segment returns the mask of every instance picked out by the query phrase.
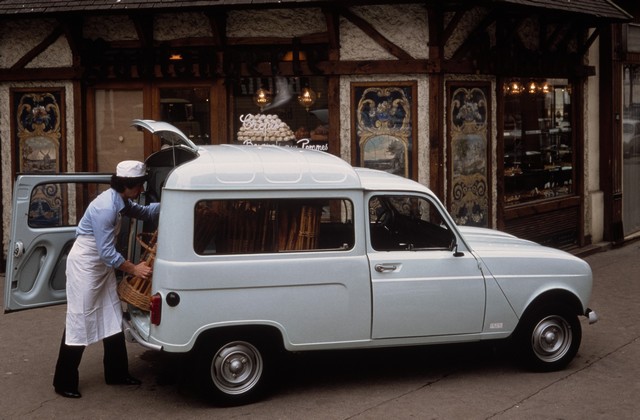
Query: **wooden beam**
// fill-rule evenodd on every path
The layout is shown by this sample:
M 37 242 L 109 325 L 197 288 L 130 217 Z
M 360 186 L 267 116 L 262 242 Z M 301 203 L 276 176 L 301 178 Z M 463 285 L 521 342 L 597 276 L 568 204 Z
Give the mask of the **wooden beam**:
M 600 33 L 600 28 L 596 28 L 593 32 L 589 37 L 586 42 L 580 49 L 578 52 L 579 56 L 582 57 L 586 54 L 597 38 L 599 37 Z
M 464 16 L 467 10 L 462 10 L 457 12 L 447 25 L 442 34 L 440 42 L 445 45 Z
M 292 44 L 294 38 L 282 37 L 240 37 L 226 38 L 222 43 L 217 35 L 212 37 L 191 37 L 162 41 L 153 41 L 153 47 L 166 46 L 171 48 L 188 47 L 208 47 L 220 49 L 224 46 L 267 46 L 271 45 L 275 46 L 288 45 Z M 328 44 L 329 40 L 327 32 L 305 35 L 297 38 L 301 45 L 322 44 Z M 127 40 L 125 41 L 111 41 L 106 43 L 108 49 L 138 49 L 143 47 L 141 40 Z
M 453 58 L 461 58 L 471 47 L 481 33 L 486 30 L 487 27 L 496 20 L 496 15 L 494 10 L 490 10 L 487 15 L 480 21 L 468 35 L 464 41 L 453 54 Z
M 443 60 L 444 44 L 443 40 L 444 16 L 442 10 L 434 8 L 428 8 L 429 24 L 429 57 L 434 66 L 434 72 L 428 76 L 429 90 L 428 105 L 429 109 L 428 144 L 429 151 L 428 164 L 428 183 L 433 192 L 446 203 L 444 188 L 444 117 L 444 77 L 441 66 Z
M 554 30 L 550 36 L 546 38 L 544 44 L 541 44 L 541 51 L 546 52 L 551 51 L 550 47 L 556 44 L 560 38 L 562 31 L 566 26 L 558 22 Z
M 153 47 L 154 43 L 153 34 L 153 17 L 150 15 L 131 15 L 131 18 L 134 24 L 138 38 L 142 47 L 145 48 L 149 48 Z
M 567 48 L 573 36 L 577 36 L 579 32 L 579 27 L 575 22 L 571 21 L 568 26 L 568 28 L 561 38 L 560 38 L 556 44 L 549 47 L 555 47 L 555 51 L 567 51 Z
M 336 61 L 340 59 L 340 41 L 339 20 L 339 16 L 333 9 L 323 8 L 322 10 L 325 16 L 326 24 L 327 28 L 328 42 L 329 46 L 328 55 L 329 60 Z
M 328 101 L 329 119 L 328 123 L 329 127 L 329 152 L 338 156 L 341 154 L 340 145 L 340 116 L 340 78 L 336 76 L 330 76 L 327 81 L 327 95 Z M 355 154 L 355 150 L 351 152 Z
M 24 67 L 36 57 L 43 52 L 57 40 L 64 32 L 62 25 L 58 25 L 48 36 L 37 45 L 29 51 L 28 51 L 10 68 L 13 70 L 23 69 Z
M 227 46 L 250 45 L 284 45 L 292 43 L 292 38 L 280 37 L 235 37 L 231 38 L 227 38 Z M 309 34 L 298 37 L 300 44 L 327 44 L 329 41 L 329 36 L 327 32 L 322 32 L 320 33 Z
M 81 16 L 76 16 L 68 17 L 66 16 L 62 18 L 58 18 L 59 23 L 61 26 L 72 54 L 74 58 L 74 62 L 79 59 L 81 47 L 83 43 L 82 28 L 83 22 Z
M 314 67 L 321 71 L 322 76 L 350 75 L 385 74 L 399 74 L 432 73 L 434 66 L 433 62 L 429 60 L 387 60 L 383 61 L 321 61 L 314 63 Z M 270 78 L 273 74 L 272 62 L 263 62 L 249 63 L 241 62 L 238 76 L 249 76 L 254 77 L 258 75 Z M 287 76 L 291 76 L 296 75 L 292 62 L 279 62 L 276 67 L 277 73 Z M 308 62 L 300 61 L 300 67 L 301 75 L 311 76 L 316 75 L 310 67 Z
M 223 46 L 227 44 L 226 30 L 227 22 L 226 17 L 226 13 L 222 13 L 207 11 L 205 13 L 209 21 L 214 43 L 218 46 Z
M 69 67 L 64 68 L 35 68 L 13 69 L 0 69 L 0 82 L 15 81 L 29 81 L 52 80 L 60 80 L 79 79 L 82 71 Z
M 399 59 L 404 60 L 410 60 L 414 58 L 407 52 L 386 38 L 369 23 L 346 8 L 340 8 L 339 10 L 340 14 L 360 29 L 388 52 Z
M 364 60 L 362 61 L 325 61 L 317 63 L 317 68 L 322 70 L 325 75 L 339 75 L 343 74 L 348 75 L 385 74 L 400 74 L 423 73 L 434 73 L 435 65 L 432 60 L 375 60 L 368 61 Z

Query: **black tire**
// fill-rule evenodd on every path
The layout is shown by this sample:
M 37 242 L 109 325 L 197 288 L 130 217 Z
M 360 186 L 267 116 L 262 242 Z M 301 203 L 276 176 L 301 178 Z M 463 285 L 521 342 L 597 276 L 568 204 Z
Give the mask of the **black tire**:
M 581 325 L 577 315 L 559 306 L 543 305 L 529 310 L 521 320 L 516 337 L 517 355 L 526 367 L 534 371 L 543 372 L 557 371 L 566 367 L 576 355 L 581 342 Z
M 226 338 L 222 337 L 209 340 L 203 345 L 199 352 L 197 371 L 205 398 L 217 405 L 230 406 L 240 405 L 255 402 L 263 396 L 269 376 L 272 360 L 269 349 L 265 341 L 247 337 Z

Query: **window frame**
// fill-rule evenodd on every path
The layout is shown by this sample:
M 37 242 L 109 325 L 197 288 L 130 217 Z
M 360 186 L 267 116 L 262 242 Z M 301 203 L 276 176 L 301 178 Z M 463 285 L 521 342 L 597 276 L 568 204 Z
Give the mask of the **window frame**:
M 367 235 L 369 235 L 369 245 L 371 249 L 376 252 L 421 251 L 451 251 L 455 249 L 458 241 L 456 231 L 451 224 L 450 220 L 447 218 L 443 208 L 434 200 L 428 196 L 416 194 L 410 194 L 399 192 L 374 192 L 366 197 L 367 221 Z M 421 200 L 428 204 L 427 210 L 433 215 L 435 211 L 440 222 L 439 224 L 433 222 L 432 216 L 425 220 L 421 216 L 419 220 L 434 226 L 428 226 L 431 230 L 434 227 L 443 228 L 443 231 L 433 231 L 433 233 L 442 233 L 446 232 L 448 235 L 448 245 L 420 246 L 415 246 L 415 244 L 408 241 L 397 241 L 398 230 L 394 231 L 395 226 L 392 224 L 397 224 L 397 220 L 391 222 L 389 226 L 384 226 L 385 222 L 379 223 L 379 214 L 377 220 L 373 219 L 374 214 L 371 206 L 371 202 L 379 197 L 388 197 L 392 199 L 414 199 Z M 394 246 L 381 247 L 376 245 L 381 239 L 378 232 L 382 230 L 387 239 L 391 238 L 395 240 Z M 399 239 L 409 238 L 408 233 L 414 233 L 421 230 L 419 225 L 414 228 L 409 230 L 405 228 L 404 236 Z M 399 214 L 393 216 L 397 219 L 401 217 L 411 220 L 410 216 Z M 392 211 L 397 211 L 396 204 L 391 204 Z M 372 226 L 383 225 L 375 228 L 375 235 Z

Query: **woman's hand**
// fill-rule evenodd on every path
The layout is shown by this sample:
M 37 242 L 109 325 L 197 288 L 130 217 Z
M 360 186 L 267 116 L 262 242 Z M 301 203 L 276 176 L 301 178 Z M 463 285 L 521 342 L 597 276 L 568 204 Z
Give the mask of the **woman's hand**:
M 152 267 L 148 266 L 146 262 L 143 261 L 138 264 L 134 266 L 133 272 L 132 274 L 136 277 L 147 279 L 151 277 L 152 275 Z
M 118 269 L 134 276 L 134 277 L 138 277 L 144 279 L 149 279 L 152 275 L 152 268 L 144 260 L 136 265 L 135 265 L 129 261 L 125 261 L 122 265 L 118 267 Z

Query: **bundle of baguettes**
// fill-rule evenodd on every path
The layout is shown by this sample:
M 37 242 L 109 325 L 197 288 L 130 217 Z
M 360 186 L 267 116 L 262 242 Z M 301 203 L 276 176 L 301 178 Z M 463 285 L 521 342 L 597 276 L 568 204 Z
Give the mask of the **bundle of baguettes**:
M 151 297 L 152 278 L 145 279 L 135 276 L 128 275 L 123 278 L 118 286 L 118 292 L 120 299 L 144 311 L 150 311 Z M 145 251 L 141 259 L 148 265 L 152 267 L 155 259 L 156 250 L 157 230 L 153 234 L 145 233 L 141 233 L 135 237 Z M 149 242 L 145 243 L 143 239 L 144 236 L 150 236 Z

